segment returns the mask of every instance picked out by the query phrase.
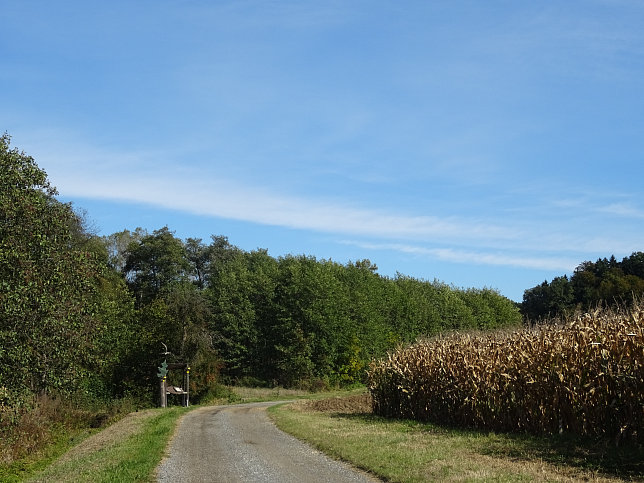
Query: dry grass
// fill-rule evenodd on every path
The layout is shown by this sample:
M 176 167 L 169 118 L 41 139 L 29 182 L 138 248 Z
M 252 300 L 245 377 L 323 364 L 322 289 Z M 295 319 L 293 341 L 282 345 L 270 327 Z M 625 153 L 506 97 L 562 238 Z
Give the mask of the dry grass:
M 371 413 L 373 404 L 371 394 L 357 394 L 349 396 L 338 396 L 330 398 L 321 399 L 306 401 L 299 404 L 299 407 L 304 408 L 310 411 L 314 411 L 330 413 L 351 414 L 366 414 Z
M 38 454 L 56 442 L 62 436 L 75 436 L 101 427 L 118 418 L 124 413 L 129 412 L 130 405 L 125 404 L 121 406 L 115 404 L 108 408 L 89 408 L 79 407 L 66 398 L 44 394 L 39 396 L 29 398 L 21 405 L 12 406 L 0 405 L 0 463 L 5 464 Z
M 252 402 L 260 400 L 267 400 L 292 399 L 311 395 L 310 391 L 295 389 L 287 389 L 279 387 L 273 388 L 261 388 L 237 386 L 230 386 L 229 390 L 239 397 L 241 402 Z

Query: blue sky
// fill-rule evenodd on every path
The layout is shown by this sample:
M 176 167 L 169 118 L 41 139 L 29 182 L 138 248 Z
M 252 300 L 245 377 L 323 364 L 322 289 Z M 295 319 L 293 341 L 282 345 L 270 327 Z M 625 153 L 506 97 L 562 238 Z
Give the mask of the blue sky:
M 491 287 L 519 302 L 525 289 L 573 270 L 579 263 L 614 254 L 618 259 L 644 249 L 644 2 L 627 0 L 543 1 L 163 1 L 1 1 L 0 129 L 12 135 L 12 144 L 33 156 L 66 201 L 86 210 L 101 235 L 141 226 L 151 231 L 166 225 L 182 238 L 224 235 L 243 249 L 267 248 L 271 255 L 305 254 L 341 262 L 369 258 L 383 275 L 404 274 L 463 287 Z

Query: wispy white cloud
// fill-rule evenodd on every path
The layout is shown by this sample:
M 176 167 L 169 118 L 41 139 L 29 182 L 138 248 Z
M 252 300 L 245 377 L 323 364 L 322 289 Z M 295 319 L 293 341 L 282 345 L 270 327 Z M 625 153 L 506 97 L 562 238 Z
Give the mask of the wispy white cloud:
M 70 138 L 67 134 L 52 130 L 41 132 L 31 139 L 41 139 L 39 144 L 26 144 L 25 149 L 32 154 L 45 166 L 52 181 L 65 196 L 138 202 L 196 214 L 233 219 L 292 228 L 391 239 L 434 240 L 492 245 L 515 240 L 518 236 L 515 228 L 492 223 L 449 216 L 408 214 L 355 206 L 336 200 L 331 201 L 313 196 L 304 198 L 274 191 L 270 188 L 243 183 L 194 166 L 184 167 L 172 160 L 182 158 L 180 153 L 165 151 L 118 151 L 92 146 L 75 140 L 67 144 L 62 140 Z
M 598 208 L 598 211 L 606 214 L 629 218 L 644 219 L 644 210 L 641 209 L 629 203 L 614 203 Z
M 586 193 L 580 193 L 575 196 L 553 200 L 549 203 L 557 209 L 564 210 L 571 213 L 585 213 L 589 215 L 593 215 L 598 214 L 621 218 L 629 218 L 637 220 L 644 218 L 644 209 L 634 202 L 634 197 L 625 192 L 601 192 L 593 191 Z
M 350 206 L 315 198 L 301 198 L 275 193 L 263 188 L 244 185 L 234 181 L 216 178 L 198 179 L 192 176 L 182 177 L 180 172 L 135 174 L 110 173 L 102 166 L 99 174 L 94 170 L 52 171 L 53 178 L 66 196 L 94 198 L 140 202 L 195 214 L 226 218 L 291 228 L 393 239 L 442 240 L 460 240 L 472 243 L 494 244 L 496 240 L 510 240 L 516 237 L 515 231 L 505 227 L 438 216 L 417 216 Z
M 344 243 L 371 250 L 392 250 L 408 254 L 440 260 L 465 264 L 507 266 L 542 270 L 571 272 L 580 262 L 571 258 L 533 256 L 509 253 L 473 251 L 450 248 L 430 248 L 405 244 L 393 243 L 374 243 L 354 241 L 342 241 Z
M 553 212 L 550 220 L 535 223 L 526 212 L 513 213 L 509 216 L 491 215 L 487 218 L 477 218 L 457 213 L 421 215 L 394 208 L 386 211 L 335 199 L 331 201 L 313 195 L 304 197 L 277 191 L 269 186 L 249 185 L 193 166 L 183 167 L 172 161 L 178 153 L 155 151 L 116 151 L 75 143 L 72 148 L 60 142 L 46 142 L 46 149 L 31 144 L 24 148 L 45 166 L 53 183 L 65 197 L 99 199 L 141 203 L 187 213 L 244 221 L 253 223 L 328 233 L 341 237 L 349 236 L 367 240 L 356 244 L 364 248 L 389 250 L 438 260 L 494 266 L 504 266 L 543 270 L 570 271 L 582 261 L 598 254 L 625 253 L 640 249 L 637 233 L 616 232 L 615 236 L 583 225 L 573 225 Z M 607 213 L 641 217 L 642 213 L 629 203 L 604 204 L 603 210 Z M 557 202 L 564 211 L 578 209 L 581 202 L 573 197 Z
M 414 250 L 442 259 L 466 260 L 478 263 L 550 269 L 576 267 L 571 259 L 551 258 L 548 253 L 569 253 L 578 263 L 585 254 L 604 253 L 629 253 L 637 247 L 637 240 L 622 233 L 615 237 L 607 233 L 596 233 L 588 227 L 572 225 L 554 221 L 548 224 L 534 224 L 520 218 L 479 220 L 460 216 L 420 216 L 403 212 L 379 210 L 311 197 L 303 198 L 212 176 L 200 178 L 189 172 L 183 173 L 180 169 L 164 168 L 144 173 L 123 173 L 103 166 L 98 170 L 72 170 L 53 177 L 63 193 L 69 196 L 139 202 L 194 214 L 245 221 L 253 223 L 329 233 L 365 237 L 377 240 L 391 240 L 412 242 L 408 245 L 389 245 L 391 249 L 410 252 Z M 417 243 L 427 243 L 469 248 L 469 250 L 412 248 Z

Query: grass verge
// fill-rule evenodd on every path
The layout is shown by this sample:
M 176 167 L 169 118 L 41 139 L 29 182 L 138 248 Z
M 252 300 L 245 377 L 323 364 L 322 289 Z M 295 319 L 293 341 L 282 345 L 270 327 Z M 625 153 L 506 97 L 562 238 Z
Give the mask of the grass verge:
M 99 433 L 88 438 L 28 481 L 39 482 L 51 481 L 64 482 L 112 482 L 116 481 L 145 482 L 154 480 L 154 470 L 162 458 L 168 441 L 172 434 L 178 420 L 188 409 L 177 407 L 163 409 L 152 409 L 133 413 Z
M 309 443 L 335 458 L 344 460 L 377 476 L 393 482 L 450 481 L 493 481 L 497 482 L 536 481 L 644 481 L 644 454 L 642 448 L 616 448 L 612 445 L 563 436 L 541 437 L 469 431 L 410 421 L 390 420 L 374 416 L 367 411 L 357 412 L 346 411 L 347 405 L 339 404 L 340 410 L 334 408 L 333 404 L 321 405 L 321 410 L 315 409 L 316 405 L 303 401 L 269 409 L 271 416 L 281 429 Z
M 42 394 L 29 401 L 26 405 L 14 409 L 3 407 L 5 414 L 0 414 L 0 481 L 5 482 L 22 481 L 44 468 L 71 448 L 97 432 L 102 428 L 132 412 L 136 402 L 131 399 L 118 400 L 107 404 L 79 399 L 66 398 L 55 394 Z
M 69 428 L 59 426 L 50 427 L 50 442 L 41 450 L 28 455 L 22 458 L 10 462 L 0 464 L 0 481 L 10 483 L 22 481 L 34 474 L 41 471 L 72 447 L 98 431 L 97 429 L 68 430 Z

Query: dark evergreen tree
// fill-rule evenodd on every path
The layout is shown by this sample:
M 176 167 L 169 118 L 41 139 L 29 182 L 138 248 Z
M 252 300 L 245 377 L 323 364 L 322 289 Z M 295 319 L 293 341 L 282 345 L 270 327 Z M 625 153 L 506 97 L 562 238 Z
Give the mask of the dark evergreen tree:
M 562 316 L 578 310 L 588 310 L 602 303 L 610 305 L 629 303 L 635 298 L 644 294 L 644 253 L 635 251 L 630 257 L 625 257 L 620 263 L 614 256 L 601 258 L 595 262 L 585 261 L 578 266 L 570 279 L 565 275 L 553 279 L 550 283 L 546 281 L 542 284 L 525 291 L 521 310 L 526 319 L 533 320 L 541 318 Z

